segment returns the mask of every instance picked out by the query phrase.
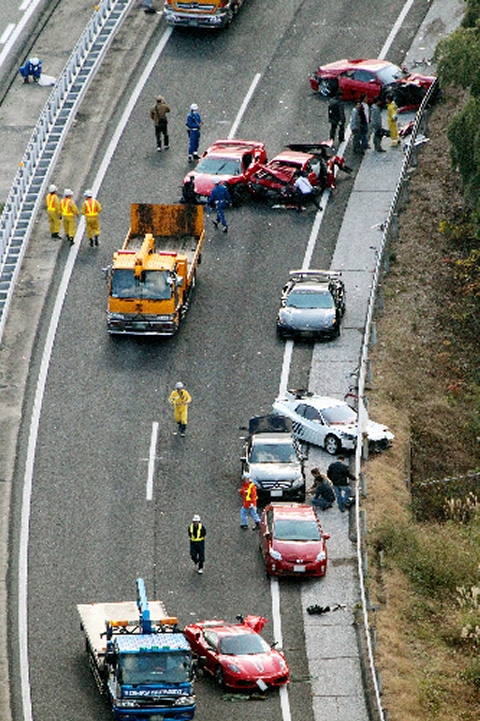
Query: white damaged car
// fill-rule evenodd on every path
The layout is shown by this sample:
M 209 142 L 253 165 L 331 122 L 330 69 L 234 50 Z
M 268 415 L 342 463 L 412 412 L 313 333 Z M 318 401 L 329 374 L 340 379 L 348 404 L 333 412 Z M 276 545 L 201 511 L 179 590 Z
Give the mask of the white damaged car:
M 285 398 L 277 398 L 273 405 L 274 412 L 292 420 L 292 433 L 300 441 L 319 446 L 332 455 L 338 454 L 342 450 L 352 450 L 356 447 L 357 437 L 357 412 L 343 401 L 329 397 L 316 395 L 309 391 L 287 391 Z M 383 451 L 390 447 L 394 436 L 387 427 L 368 419 L 365 430 L 369 441 L 369 447 L 371 451 Z

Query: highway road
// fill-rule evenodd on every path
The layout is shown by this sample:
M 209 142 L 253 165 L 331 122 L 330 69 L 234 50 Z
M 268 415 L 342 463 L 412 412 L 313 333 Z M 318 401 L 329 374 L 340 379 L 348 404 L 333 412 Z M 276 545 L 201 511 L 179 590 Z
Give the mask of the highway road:
M 193 304 L 178 335 L 171 340 L 108 338 L 105 325 L 106 291 L 101 271 L 126 236 L 130 202 L 177 202 L 182 178 L 188 169 L 185 118 L 191 101 L 198 103 L 204 123 L 200 147 L 228 134 L 254 81 L 256 88 L 242 115 L 236 137 L 265 140 L 270 158 L 288 143 L 327 138 L 326 105 L 309 91 L 308 76 L 320 60 L 378 55 L 403 2 L 322 3 L 315 0 L 249 0 L 230 30 L 217 35 L 172 32 L 136 104 L 98 193 L 103 205 L 101 247 L 80 249 L 66 297 L 51 358 L 39 425 L 31 501 L 28 588 L 29 656 L 32 708 L 35 721 L 109 719 L 108 709 L 96 691 L 88 667 L 75 608 L 78 602 L 132 599 L 137 575 L 145 579 L 149 596 L 161 598 L 182 623 L 215 615 L 233 621 L 237 613 L 258 613 L 272 619 L 271 588 L 262 570 L 256 534 L 239 530 L 240 457 L 245 425 L 251 415 L 268 411 L 279 390 L 285 347 L 275 336 L 275 319 L 280 291 L 289 269 L 301 265 L 315 215 L 312 210 L 301 215 L 249 204 L 229 212 L 230 234 L 216 233 L 207 219 L 207 239 Z M 283 645 L 292 673 L 287 702 L 274 692 L 265 701 L 229 703 L 209 678 L 197 682 L 198 721 L 219 721 L 227 712 L 232 719 L 313 720 L 298 585 L 280 583 L 280 604 Z M 29 382 L 13 503 L 13 548 L 20 529 L 21 490 L 32 405 L 48 319 L 41 324 Z M 311 262 L 312 268 L 329 266 L 350 180 L 343 179 L 325 214 Z M 189 560 L 186 528 L 193 513 L 200 513 L 208 530 L 205 575 L 199 578 Z M 167 397 L 178 379 L 185 383 L 193 398 L 186 439 L 175 436 Z M 171 150 L 157 154 L 148 109 L 160 92 L 170 104 Z M 399 62 L 427 9 L 427 1 L 415 4 L 389 55 Z M 309 346 L 295 346 L 288 385 L 307 386 L 311 357 Z M 139 67 L 104 128 L 103 151 L 126 101 L 138 83 L 143 67 Z M 152 501 L 147 499 L 146 487 L 151 429 L 156 421 L 159 427 Z M 12 636 L 14 718 L 22 719 L 22 695 L 16 639 Z M 144 62 L 166 30 L 161 20 Z M 265 628 L 265 636 L 274 641 L 272 621 Z M 89 177 L 93 184 L 98 167 L 93 166 Z M 12 612 L 18 590 L 12 587 Z M 52 303 L 59 279 L 51 289 Z M 83 188 L 74 188 L 79 200 Z

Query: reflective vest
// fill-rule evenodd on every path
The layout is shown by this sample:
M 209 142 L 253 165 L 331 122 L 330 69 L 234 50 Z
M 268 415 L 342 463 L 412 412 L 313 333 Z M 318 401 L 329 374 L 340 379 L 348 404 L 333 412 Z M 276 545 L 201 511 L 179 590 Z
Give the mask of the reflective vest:
M 251 503 L 254 499 L 252 498 L 253 492 L 254 487 L 255 489 L 255 484 L 251 481 L 246 490 L 245 495 L 245 501 Z
M 191 541 L 200 541 L 205 539 L 205 534 L 204 529 L 202 523 L 192 523 L 189 527 L 189 536 Z
M 52 211 L 56 209 L 58 202 L 58 197 L 55 193 L 52 193 L 48 194 L 46 199 L 47 209 L 48 211 Z
M 70 217 L 68 216 L 73 217 L 74 216 L 73 207 L 72 209 L 73 201 L 69 198 L 65 198 L 61 200 L 61 211 L 63 216 Z
M 92 217 L 98 215 L 99 210 L 97 201 L 93 198 L 89 198 L 84 201 L 84 214 L 88 217 Z

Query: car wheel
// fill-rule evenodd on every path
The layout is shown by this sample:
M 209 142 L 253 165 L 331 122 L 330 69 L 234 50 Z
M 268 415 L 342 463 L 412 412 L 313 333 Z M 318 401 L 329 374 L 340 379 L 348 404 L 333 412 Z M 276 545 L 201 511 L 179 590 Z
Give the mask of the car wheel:
M 243 183 L 238 183 L 231 188 L 232 205 L 237 206 L 245 202 L 248 196 L 248 191 L 246 187 Z
M 341 445 L 340 440 L 335 436 L 329 433 L 325 439 L 324 448 L 327 453 L 331 455 L 336 455 L 340 451 Z
M 215 676 L 216 681 L 219 686 L 224 686 L 224 679 L 223 672 L 220 666 L 216 669 Z
M 319 82 L 319 86 L 318 90 L 320 95 L 324 97 L 331 97 L 334 93 L 335 88 L 333 80 L 323 79 Z

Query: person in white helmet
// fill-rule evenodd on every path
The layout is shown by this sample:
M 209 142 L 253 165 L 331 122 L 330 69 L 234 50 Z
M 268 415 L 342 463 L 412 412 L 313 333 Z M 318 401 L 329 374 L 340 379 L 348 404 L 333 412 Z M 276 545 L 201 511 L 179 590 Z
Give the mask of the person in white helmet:
M 198 111 L 198 105 L 194 102 L 190 107 L 190 111 L 186 120 L 186 125 L 189 138 L 188 161 L 190 162 L 198 158 L 198 151 L 200 136 L 200 131 L 202 124 L 201 117 Z
M 177 382 L 174 389 L 169 396 L 169 403 L 173 406 L 174 412 L 174 419 L 177 424 L 180 435 L 184 438 L 188 421 L 188 406 L 191 401 L 191 397 L 182 382 Z
M 75 217 L 79 214 L 78 209 L 72 198 L 74 192 L 68 188 L 64 192 L 64 197 L 60 202 L 63 221 L 64 231 L 67 238 L 73 246 L 76 229 Z
M 99 237 L 100 231 L 99 218 L 99 214 L 102 210 L 102 206 L 98 200 L 94 198 L 92 190 L 86 190 L 84 194 L 85 200 L 82 205 L 82 214 L 85 216 L 87 233 L 90 247 L 97 246 L 99 245 Z
M 188 533 L 190 541 L 190 556 L 194 564 L 198 566 L 198 573 L 203 575 L 203 570 L 205 558 L 205 542 L 206 530 L 199 515 L 195 514 L 192 519 L 192 521 L 188 528 Z
M 53 183 L 49 187 L 49 191 L 46 197 L 46 206 L 50 229 L 52 239 L 60 239 L 61 219 L 61 215 L 60 200 L 57 193 L 57 188 Z

